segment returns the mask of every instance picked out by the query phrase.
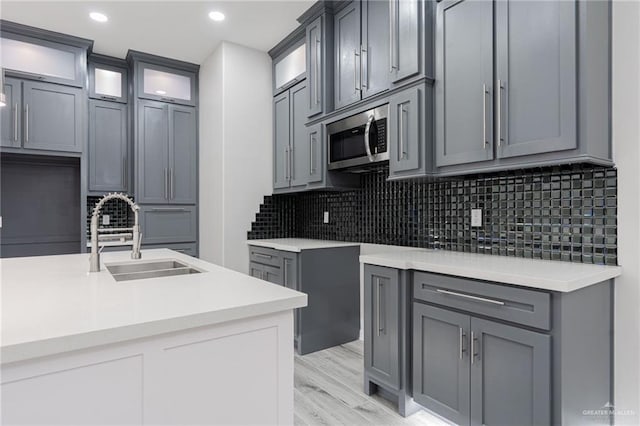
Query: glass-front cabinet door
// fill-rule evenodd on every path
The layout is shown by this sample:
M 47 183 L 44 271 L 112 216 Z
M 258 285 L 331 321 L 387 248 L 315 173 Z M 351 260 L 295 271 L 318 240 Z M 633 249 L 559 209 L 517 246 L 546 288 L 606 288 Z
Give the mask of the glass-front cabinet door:
M 195 106 L 196 102 L 196 78 L 195 73 L 174 69 L 167 67 L 142 62 L 138 62 L 137 76 L 138 82 L 137 86 L 138 96 L 142 98 Z
M 89 63 L 89 87 L 90 98 L 127 103 L 127 70 L 128 69 L 99 63 Z

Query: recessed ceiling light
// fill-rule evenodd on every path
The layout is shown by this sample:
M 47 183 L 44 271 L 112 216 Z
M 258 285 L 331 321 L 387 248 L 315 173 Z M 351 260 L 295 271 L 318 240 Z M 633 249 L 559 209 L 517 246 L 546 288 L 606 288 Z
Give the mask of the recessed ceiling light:
M 223 21 L 225 19 L 225 15 L 221 12 L 217 11 L 213 11 L 209 13 L 209 18 L 217 22 Z
M 106 22 L 108 21 L 108 17 L 104 14 L 97 12 L 91 12 L 89 15 L 91 19 L 92 19 L 98 22 Z
M 166 94 L 166 91 L 162 90 L 156 90 L 155 92 L 157 93 L 155 94 L 164 95 Z

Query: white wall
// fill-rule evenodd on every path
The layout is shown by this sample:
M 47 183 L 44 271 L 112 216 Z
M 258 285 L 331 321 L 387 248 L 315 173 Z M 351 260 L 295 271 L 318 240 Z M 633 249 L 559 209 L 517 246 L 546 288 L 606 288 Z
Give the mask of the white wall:
M 266 53 L 224 41 L 203 64 L 200 73 L 200 258 L 242 272 L 248 272 L 248 248 L 246 244 L 246 235 L 265 195 L 272 194 L 272 115 L 271 60 Z
M 640 3 L 636 1 L 622 0 L 615 0 L 613 4 L 613 133 L 614 157 L 618 170 L 618 252 L 619 262 L 623 269 L 623 275 L 615 282 L 615 355 L 614 360 L 615 402 L 616 410 L 633 410 L 636 415 L 626 415 L 622 413 L 616 417 L 616 424 L 640 424 L 640 225 L 639 202 L 640 194 Z

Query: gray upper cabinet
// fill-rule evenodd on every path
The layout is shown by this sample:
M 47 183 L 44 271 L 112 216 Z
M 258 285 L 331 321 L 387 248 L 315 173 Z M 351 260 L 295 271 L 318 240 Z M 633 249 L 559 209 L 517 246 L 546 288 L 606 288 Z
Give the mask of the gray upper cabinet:
M 399 309 L 400 303 L 399 288 L 399 271 L 395 269 L 371 266 L 367 266 L 365 276 L 364 291 L 365 303 L 365 369 L 370 377 L 392 389 L 399 389 L 400 383 L 400 350 Z
M 91 62 L 88 67 L 89 73 L 89 94 L 90 98 L 99 99 L 118 102 L 127 103 L 128 81 L 128 72 L 126 68 L 101 63 Z
M 196 105 L 197 92 L 196 89 L 196 73 L 141 61 L 136 61 L 137 94 L 138 98 L 151 99 L 166 102 L 194 106 Z
M 460 425 L 469 425 L 470 405 L 470 388 L 469 384 L 470 358 L 469 338 L 470 334 L 470 316 L 424 304 L 415 304 L 413 312 L 413 395 L 416 402 Z M 522 424 L 519 422 L 503 424 Z
M 492 137 L 493 83 L 493 4 L 489 1 L 456 0 L 444 0 L 437 5 L 436 50 L 436 75 L 435 88 L 436 110 L 436 163 L 438 167 L 489 160 L 493 159 Z
M 303 187 L 307 184 L 309 173 L 309 147 L 307 131 L 305 124 L 307 120 L 307 86 L 306 82 L 302 82 L 290 89 L 290 123 L 291 127 L 290 134 L 290 181 L 291 187 Z
M 390 175 L 418 169 L 424 161 L 420 159 L 421 153 L 424 149 L 421 137 L 424 133 L 424 110 L 421 106 L 421 96 L 425 96 L 418 87 L 394 95 L 390 98 L 389 107 L 390 116 L 389 125 L 390 155 Z
M 173 204 L 195 204 L 197 199 L 197 138 L 196 109 L 192 107 L 176 105 L 170 105 L 168 109 L 169 119 L 169 202 Z
M 197 149 L 195 108 L 169 105 L 159 102 L 139 100 L 138 105 L 138 130 L 136 196 L 139 203 L 160 204 L 193 204 L 196 200 L 197 179 L 196 162 Z
M 421 52 L 420 33 L 420 28 L 422 23 L 421 12 L 421 0 L 389 0 L 388 5 L 383 2 L 373 2 L 379 3 L 384 7 L 388 6 L 389 14 L 389 23 L 390 37 L 388 37 L 390 48 L 389 52 L 391 80 L 395 83 L 419 73 L 420 67 L 421 55 L 428 52 Z M 424 25 L 424 27 L 427 31 L 431 25 Z M 423 7 L 430 7 L 427 2 L 423 2 L 428 4 Z
M 274 189 L 287 191 L 304 189 L 308 181 L 310 166 L 310 147 L 308 131 L 305 125 L 307 118 L 307 84 L 304 80 L 274 98 Z
M 136 176 L 136 202 L 141 203 L 166 203 L 168 199 L 169 130 L 168 105 L 159 102 L 140 100 L 138 104 L 138 115 L 137 122 L 138 130 Z
M 360 9 L 361 1 L 353 1 L 337 13 L 334 18 L 335 70 L 334 82 L 335 88 L 335 96 L 334 100 L 335 108 L 341 108 L 361 99 L 360 91 L 361 87 L 361 76 L 360 71 L 361 67 L 360 22 L 361 18 Z
M 319 123 L 307 128 L 308 134 L 308 142 L 309 146 L 308 150 L 309 156 L 309 171 L 307 180 L 309 184 L 320 182 L 322 183 L 324 171 L 326 167 L 326 163 L 324 155 L 325 150 L 323 148 L 323 127 L 321 123 Z
M 496 2 L 496 61 L 497 65 L 496 100 L 496 140 L 498 157 L 503 158 L 565 150 L 577 148 L 577 129 L 576 16 L 577 10 L 575 1 L 527 2 L 509 0 Z
M 24 117 L 23 148 L 28 149 L 34 149 L 54 151 L 77 152 L 82 152 L 85 139 L 83 132 L 83 122 L 86 109 L 85 95 L 82 89 L 74 88 L 57 84 L 23 81 L 23 111 Z
M 389 89 L 390 69 L 390 14 L 389 2 L 365 0 L 361 2 L 362 23 L 361 58 L 361 89 L 363 99 Z
M 21 118 L 22 108 L 21 81 L 10 78 L 5 78 L 4 83 L 4 88 L 3 92 L 6 96 L 6 105 L 0 109 L 0 127 L 1 133 L 0 146 L 5 147 L 10 147 L 19 148 L 21 145 L 22 122 Z
M 289 162 L 290 116 L 290 101 L 289 92 L 285 91 L 274 98 L 274 152 L 273 161 L 274 189 L 281 189 L 289 187 Z
M 471 387 L 471 425 L 513 425 L 517 424 L 538 425 L 551 425 L 551 337 L 547 335 L 477 318 L 471 318 L 472 348 L 469 355 L 472 359 L 470 379 Z
M 126 192 L 128 188 L 129 166 L 128 121 L 128 109 L 126 104 L 90 99 L 89 107 L 89 191 L 98 192 Z

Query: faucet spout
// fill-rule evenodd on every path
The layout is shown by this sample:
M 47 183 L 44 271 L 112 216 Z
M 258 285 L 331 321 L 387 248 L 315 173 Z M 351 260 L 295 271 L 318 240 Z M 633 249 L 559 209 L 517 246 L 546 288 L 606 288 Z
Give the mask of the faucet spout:
M 133 243 L 131 257 L 133 259 L 141 259 L 141 251 L 140 251 L 142 236 L 139 220 L 139 206 L 129 197 L 125 194 L 119 193 L 109 193 L 100 199 L 96 204 L 93 210 L 90 227 L 91 235 L 90 272 L 100 272 L 100 253 L 98 247 L 98 233 L 99 235 L 98 225 L 99 213 L 106 202 L 115 199 L 119 199 L 127 202 L 134 213 L 134 225 L 132 229 L 133 233 Z

